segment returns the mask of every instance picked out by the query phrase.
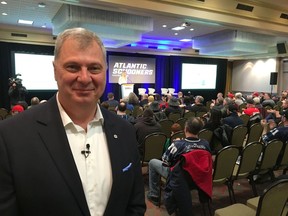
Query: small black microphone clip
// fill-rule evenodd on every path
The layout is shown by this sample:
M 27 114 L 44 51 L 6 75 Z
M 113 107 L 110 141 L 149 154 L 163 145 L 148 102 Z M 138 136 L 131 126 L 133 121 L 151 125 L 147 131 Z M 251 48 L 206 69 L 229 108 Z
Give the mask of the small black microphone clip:
M 86 157 L 84 158 L 87 158 L 91 152 L 90 149 L 90 144 L 86 144 L 86 150 L 82 150 L 81 153 L 82 154 Z

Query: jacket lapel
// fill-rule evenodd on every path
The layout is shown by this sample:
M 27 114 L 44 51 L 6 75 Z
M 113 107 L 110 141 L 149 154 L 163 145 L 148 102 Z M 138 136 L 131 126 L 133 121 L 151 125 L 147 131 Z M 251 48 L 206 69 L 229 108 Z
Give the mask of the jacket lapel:
M 62 176 L 65 181 L 69 187 L 72 194 L 77 201 L 78 204 L 84 215 L 90 215 L 84 192 L 79 174 L 71 151 L 63 124 L 61 118 L 57 104 L 55 95 L 51 100 L 47 102 L 47 106 L 44 112 L 37 116 L 36 115 L 36 120 L 39 126 L 38 132 L 51 156 L 51 157 Z

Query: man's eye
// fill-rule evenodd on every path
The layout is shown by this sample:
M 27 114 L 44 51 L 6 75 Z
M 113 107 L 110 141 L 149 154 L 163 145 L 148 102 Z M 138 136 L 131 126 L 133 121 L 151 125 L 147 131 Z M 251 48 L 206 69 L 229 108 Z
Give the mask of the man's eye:
M 70 65 L 66 66 L 67 71 L 72 72 L 77 72 L 79 69 L 79 67 L 75 65 Z
M 98 66 L 91 66 L 93 67 L 89 67 L 89 69 L 88 69 L 90 73 L 100 73 L 102 71 L 102 67 Z

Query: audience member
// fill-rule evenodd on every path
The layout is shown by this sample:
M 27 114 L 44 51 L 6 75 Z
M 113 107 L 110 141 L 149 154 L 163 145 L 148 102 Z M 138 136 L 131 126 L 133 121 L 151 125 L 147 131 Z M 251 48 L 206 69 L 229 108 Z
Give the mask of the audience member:
M 179 123 L 175 123 L 173 124 L 172 124 L 171 128 L 171 132 L 170 137 L 167 138 L 164 148 L 164 152 L 166 151 L 172 142 L 174 142 L 174 141 L 179 139 L 180 138 L 172 140 L 170 139 L 175 133 L 183 131 L 183 129 Z
M 143 94 L 142 96 L 141 94 L 141 99 L 139 103 L 140 106 L 144 108 L 148 103 L 148 94 Z
M 167 119 L 167 117 L 163 111 L 161 109 L 160 111 L 160 106 L 158 101 L 154 101 L 150 104 L 149 108 L 153 111 L 154 117 L 157 122 L 161 121 L 159 120 Z
M 195 97 L 195 102 L 192 106 L 190 111 L 195 112 L 195 113 L 198 112 L 206 112 L 207 114 L 208 110 L 207 108 L 204 104 L 204 98 L 201 96 L 199 95 Z
M 149 190 L 147 195 L 147 199 L 151 201 L 153 204 L 158 205 L 160 201 L 159 192 L 159 177 L 162 176 L 167 178 L 170 172 L 170 167 L 173 167 L 179 160 L 181 155 L 188 152 L 198 149 L 210 151 L 209 143 L 205 140 L 198 139 L 198 133 L 203 127 L 203 123 L 201 119 L 196 117 L 192 117 L 187 120 L 185 124 L 184 132 L 186 138 L 182 140 L 177 140 L 170 145 L 166 152 L 162 155 L 162 160 L 154 159 L 150 160 L 149 165 Z M 192 200 L 184 200 L 185 204 L 189 205 L 192 204 Z M 186 213 L 186 214 L 192 215 L 192 212 Z M 175 197 L 177 201 L 180 197 Z M 173 212 L 168 213 L 172 214 Z
M 168 102 L 168 106 L 164 111 L 166 116 L 168 117 L 170 113 L 180 113 L 182 116 L 182 109 L 178 106 L 180 105 L 178 99 L 176 97 L 172 97 Z
M 255 107 L 254 101 L 253 99 L 249 99 L 245 102 L 247 103 L 246 105 L 246 109 L 243 110 L 243 113 L 248 115 L 251 116 L 255 114 L 260 113 L 259 109 Z
M 239 117 L 238 112 L 238 106 L 234 103 L 228 106 L 227 114 L 228 116 L 224 118 L 223 119 L 223 124 L 227 124 L 228 125 L 232 128 L 234 128 L 239 125 L 243 125 L 244 124 L 243 120 Z
M 109 105 L 109 107 L 117 107 L 119 103 L 116 99 L 115 101 L 114 94 L 115 93 L 109 92 L 107 95 L 108 100 L 104 101 L 107 102 Z
M 135 118 L 133 116 L 129 115 L 127 115 L 126 110 L 127 110 L 127 106 L 125 102 L 120 102 L 118 106 L 117 113 L 118 116 L 126 120 L 132 124 L 135 124 Z
M 245 102 L 243 100 L 242 93 L 241 92 L 237 92 L 236 94 L 235 92 L 235 101 L 234 99 L 235 105 L 236 103 L 238 107 Z
M 24 110 L 23 106 L 19 105 L 14 105 L 12 108 L 11 113 L 13 116 L 18 114 L 19 113 L 23 112 Z
M 58 86 L 58 92 L 47 102 L 6 120 L 0 122 L 0 192 L 0 216 L 17 215 L 103 215 L 144 215 L 146 208 L 145 202 L 143 178 L 141 172 L 140 158 L 137 151 L 135 130 L 131 124 L 107 110 L 101 108 L 97 102 L 105 90 L 107 65 L 106 52 L 102 42 L 94 33 L 82 28 L 72 28 L 57 35 L 53 62 L 55 79 Z
M 30 107 L 29 105 L 27 109 L 29 109 L 41 103 L 40 102 L 40 101 L 38 97 L 32 97 L 30 103 Z
M 263 99 L 264 97 L 264 101 L 262 102 L 262 106 L 265 107 L 270 106 L 268 107 L 272 108 L 276 105 L 274 101 L 271 97 L 272 97 L 270 93 L 265 93 Z
M 136 130 L 136 136 L 138 143 L 138 150 L 141 157 L 143 157 L 144 149 L 143 144 L 144 146 L 144 141 L 146 136 L 152 133 L 157 132 L 162 132 L 162 129 L 160 124 L 154 119 L 154 115 L 152 110 L 148 108 L 146 108 L 143 113 L 143 116 L 136 119 L 136 122 L 134 126 Z

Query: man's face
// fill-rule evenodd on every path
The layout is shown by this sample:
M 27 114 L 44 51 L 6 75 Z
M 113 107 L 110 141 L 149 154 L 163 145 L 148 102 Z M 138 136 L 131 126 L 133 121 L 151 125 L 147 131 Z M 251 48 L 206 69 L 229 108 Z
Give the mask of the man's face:
M 101 49 L 96 42 L 94 42 L 84 49 L 79 49 L 78 42 L 72 39 L 67 39 L 64 43 L 58 58 L 53 62 L 54 68 L 54 75 L 57 82 L 59 93 L 59 99 L 62 105 L 67 109 L 76 105 L 88 105 L 96 105 L 96 103 L 103 93 L 105 88 L 106 80 L 106 64 Z

